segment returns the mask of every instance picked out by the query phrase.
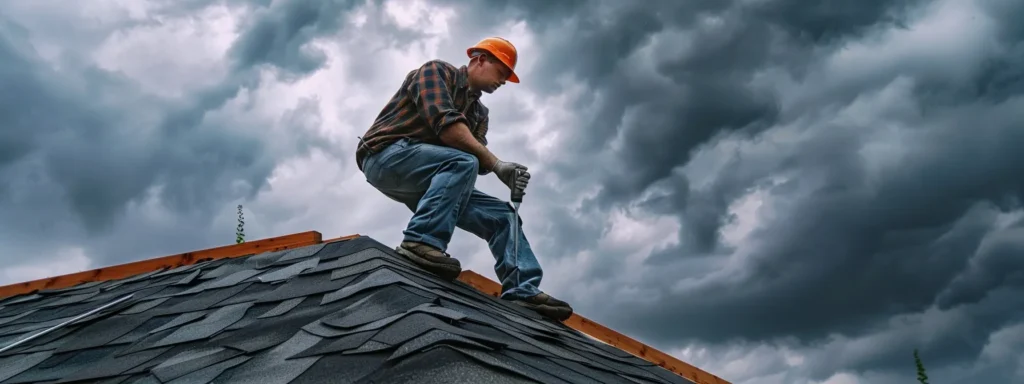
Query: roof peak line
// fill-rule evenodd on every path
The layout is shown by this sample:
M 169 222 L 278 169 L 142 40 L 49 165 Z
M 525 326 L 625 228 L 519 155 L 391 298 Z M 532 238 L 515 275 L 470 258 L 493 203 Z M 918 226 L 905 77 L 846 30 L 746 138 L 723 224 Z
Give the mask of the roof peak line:
M 307 231 L 287 235 L 256 240 L 153 258 L 77 272 L 35 280 L 0 286 L 0 299 L 18 295 L 31 293 L 42 290 L 68 288 L 82 283 L 115 280 L 162 269 L 170 269 L 210 260 L 241 257 L 265 252 L 285 250 L 323 243 L 327 243 L 346 240 L 359 237 L 358 233 L 327 240 L 323 240 L 320 231 Z

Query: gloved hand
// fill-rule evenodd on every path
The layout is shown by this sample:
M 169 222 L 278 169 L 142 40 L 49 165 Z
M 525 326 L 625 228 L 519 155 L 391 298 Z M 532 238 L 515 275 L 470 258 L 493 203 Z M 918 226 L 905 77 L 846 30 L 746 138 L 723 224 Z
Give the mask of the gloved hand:
M 492 170 L 500 180 L 514 192 L 519 194 L 520 196 L 525 195 L 525 190 L 528 184 L 531 175 L 527 171 L 527 167 L 516 163 L 503 161 L 499 160 L 495 165 Z M 520 171 L 517 178 L 516 170 Z

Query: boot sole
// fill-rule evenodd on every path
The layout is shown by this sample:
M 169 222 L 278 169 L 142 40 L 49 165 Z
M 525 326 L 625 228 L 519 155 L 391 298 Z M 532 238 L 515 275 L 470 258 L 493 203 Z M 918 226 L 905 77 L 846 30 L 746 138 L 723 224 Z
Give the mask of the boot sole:
M 540 305 L 527 303 L 520 301 L 514 301 L 516 304 L 532 310 L 546 317 L 562 322 L 570 318 L 573 313 L 572 309 L 561 307 L 557 307 L 546 305 Z
M 422 257 L 399 246 L 400 247 L 396 247 L 396 252 L 408 259 L 425 270 L 438 276 L 448 281 L 453 281 L 458 278 L 462 271 L 461 267 L 456 264 L 439 263 Z

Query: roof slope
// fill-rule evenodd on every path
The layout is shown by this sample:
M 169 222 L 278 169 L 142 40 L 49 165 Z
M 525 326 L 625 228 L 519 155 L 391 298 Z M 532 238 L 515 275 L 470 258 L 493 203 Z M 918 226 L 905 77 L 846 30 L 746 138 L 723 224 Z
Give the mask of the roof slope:
M 130 294 L 131 298 L 102 312 L 0 353 L 0 383 L 58 382 L 163 383 L 315 383 L 319 382 L 386 383 L 687 383 L 691 381 L 623 351 L 598 342 L 565 325 L 544 319 L 532 312 L 487 295 L 461 282 L 447 283 L 419 269 L 373 239 L 362 236 L 351 240 L 319 244 L 237 258 L 212 260 L 166 270 L 157 270 L 118 280 L 86 282 L 75 286 L 18 295 L 0 300 L 0 348 Z

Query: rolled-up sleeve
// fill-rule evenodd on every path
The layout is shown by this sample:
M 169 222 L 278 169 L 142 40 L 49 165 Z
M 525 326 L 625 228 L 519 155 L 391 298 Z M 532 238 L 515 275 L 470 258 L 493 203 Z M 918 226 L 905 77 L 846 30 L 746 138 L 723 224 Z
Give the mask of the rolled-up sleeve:
M 419 115 L 428 123 L 435 134 L 440 135 L 444 128 L 457 122 L 467 123 L 468 121 L 465 117 L 456 107 L 449 89 L 449 84 L 455 80 L 450 71 L 441 63 L 437 61 L 429 61 L 415 71 L 409 84 L 407 91 L 417 108 Z

